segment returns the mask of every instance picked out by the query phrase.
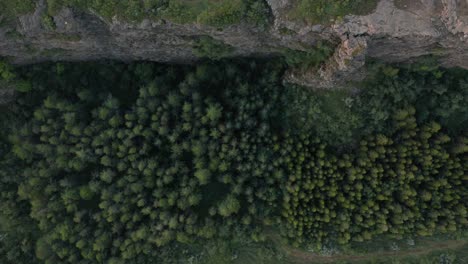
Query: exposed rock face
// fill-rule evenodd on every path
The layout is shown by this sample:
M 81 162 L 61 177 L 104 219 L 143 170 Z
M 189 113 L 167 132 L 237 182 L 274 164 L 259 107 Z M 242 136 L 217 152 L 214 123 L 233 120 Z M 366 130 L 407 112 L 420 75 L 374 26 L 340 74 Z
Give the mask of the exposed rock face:
M 367 48 L 367 37 L 350 37 L 342 41 L 335 50 L 334 54 L 329 59 L 326 63 L 322 64 L 318 70 L 314 69 L 291 69 L 287 71 L 284 80 L 287 82 L 299 84 L 305 86 L 323 88 L 333 88 L 338 86 L 342 86 L 345 82 L 354 81 L 361 81 L 365 76 L 365 72 L 364 68 Z
M 286 76 L 290 81 L 317 87 L 331 87 L 350 80 L 356 80 L 365 75 L 362 71 L 363 59 L 366 56 L 389 62 L 411 62 L 422 56 L 429 55 L 435 55 L 443 67 L 459 67 L 468 68 L 468 3 L 464 0 L 381 0 L 373 13 L 365 16 L 346 16 L 342 22 L 323 29 L 323 32 L 336 36 L 341 39 L 341 44 L 337 47 L 335 55 L 319 69 L 318 74 L 311 72 L 300 74 L 290 71 L 294 76 Z M 317 31 L 311 26 L 310 32 Z M 289 25 L 289 21 L 285 21 L 286 25 Z
M 381 0 L 372 14 L 362 16 L 348 15 L 341 21 L 328 25 L 309 25 L 304 22 L 288 18 L 288 10 L 292 4 L 293 0 L 266 0 L 270 6 L 274 17 L 271 28 L 265 31 L 248 25 L 231 26 L 221 30 L 203 25 L 179 25 L 164 21 L 143 21 L 137 25 L 116 20 L 106 21 L 91 12 L 82 12 L 65 8 L 53 18 L 56 28 L 48 29 L 43 25 L 41 17 L 45 10 L 44 1 L 40 1 L 35 13 L 19 17 L 17 25 L 0 26 L 0 56 L 6 56 L 16 63 L 30 63 L 48 60 L 94 60 L 99 59 L 144 60 L 189 63 L 197 59 L 192 50 L 196 37 L 208 35 L 234 47 L 235 51 L 231 56 L 269 56 L 277 54 L 284 48 L 301 49 L 314 45 L 321 40 L 327 40 L 337 44 L 335 53 L 321 68 L 302 71 L 292 69 L 285 75 L 285 80 L 315 87 L 330 87 L 338 85 L 340 81 L 360 78 L 365 56 L 389 62 L 409 62 L 425 55 L 436 55 L 442 66 L 468 68 L 468 4 L 466 0 Z

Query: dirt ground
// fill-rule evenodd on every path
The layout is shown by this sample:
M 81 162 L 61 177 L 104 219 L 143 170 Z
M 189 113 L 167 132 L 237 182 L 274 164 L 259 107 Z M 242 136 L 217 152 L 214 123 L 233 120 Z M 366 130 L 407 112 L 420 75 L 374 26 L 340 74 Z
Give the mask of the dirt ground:
M 291 248 L 287 250 L 294 262 L 299 264 L 314 263 L 333 263 L 339 261 L 359 261 L 370 260 L 378 258 L 391 257 L 395 257 L 402 258 L 412 256 L 421 256 L 426 255 L 436 250 L 441 250 L 456 249 L 465 245 L 466 243 L 465 241 L 455 240 L 447 240 L 449 241 L 437 242 L 432 242 L 428 245 L 423 248 L 419 248 L 410 250 L 394 251 L 390 251 L 374 253 L 362 255 L 345 255 L 323 256 Z

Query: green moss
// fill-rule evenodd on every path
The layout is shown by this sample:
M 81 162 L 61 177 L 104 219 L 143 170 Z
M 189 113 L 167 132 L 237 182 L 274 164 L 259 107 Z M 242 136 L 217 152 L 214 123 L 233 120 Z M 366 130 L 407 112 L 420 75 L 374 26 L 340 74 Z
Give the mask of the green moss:
M 198 23 L 212 26 L 221 27 L 244 22 L 258 26 L 262 28 L 266 27 L 269 21 L 269 12 L 268 7 L 264 1 L 242 0 L 220 0 L 216 1 L 210 0 L 198 0 L 190 1 L 172 0 L 161 13 L 161 17 L 177 23 Z
M 230 1 L 222 1 L 219 5 L 209 8 L 205 10 L 197 17 L 197 21 L 201 24 L 205 24 L 214 26 L 221 27 L 232 24 L 236 24 L 240 22 L 246 10 L 245 3 L 241 0 L 232 0 Z
M 436 48 L 431 49 L 431 54 L 435 55 L 436 56 L 442 56 L 446 54 L 447 52 L 448 51 L 444 48 L 440 47 L 436 47 Z
M 264 28 L 268 23 L 269 10 L 267 5 L 264 1 L 250 0 L 192 0 L 188 1 L 184 0 L 143 0 L 116 1 L 104 0 L 100 1 L 84 0 L 47 0 L 48 10 L 49 15 L 54 15 L 63 7 L 71 7 L 86 10 L 93 10 L 104 18 L 109 20 L 116 16 L 120 19 L 132 22 L 138 22 L 146 18 L 151 19 L 165 19 L 177 23 L 197 23 L 219 27 L 222 27 L 233 24 L 238 24 L 244 21 L 258 26 Z
M 227 57 L 232 54 L 233 50 L 234 50 L 232 46 L 228 45 L 223 42 L 219 40 L 214 39 L 208 36 L 203 36 L 196 40 L 193 49 L 195 55 L 201 58 L 206 58 L 214 60 L 217 60 L 222 58 Z
M 313 24 L 328 24 L 334 20 L 340 19 L 344 16 L 348 14 L 363 15 L 368 14 L 375 9 L 378 1 L 374 0 L 299 0 L 291 9 L 288 14 L 290 18 L 307 22 Z
M 201 12 L 206 6 L 202 2 L 194 1 L 187 3 L 176 1 L 172 1 L 168 4 L 167 8 L 162 11 L 161 14 L 163 18 L 172 21 L 176 23 L 182 23 L 182 24 L 195 22 L 197 19 L 197 14 Z
M 70 7 L 85 10 L 92 10 L 106 19 L 110 19 L 115 16 L 130 21 L 139 21 L 146 17 L 149 18 L 154 15 L 153 9 L 157 8 L 165 1 L 157 0 L 151 0 L 139 1 L 135 0 L 121 1 L 109 1 L 111 0 L 104 1 L 82 0 L 47 0 L 48 11 L 49 15 L 54 15 L 64 7 Z
M 20 15 L 22 15 L 34 11 L 35 5 L 34 1 L 30 0 L 0 0 L 0 16 L 4 16 L 8 19 L 12 19 Z

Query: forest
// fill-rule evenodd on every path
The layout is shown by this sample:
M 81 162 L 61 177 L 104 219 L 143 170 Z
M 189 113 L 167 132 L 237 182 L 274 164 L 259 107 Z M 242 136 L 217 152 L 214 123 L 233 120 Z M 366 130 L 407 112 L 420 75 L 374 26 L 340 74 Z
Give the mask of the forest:
M 370 75 L 365 81 L 335 90 L 317 90 L 283 83 L 281 78 L 288 64 L 281 60 L 231 59 L 186 66 L 142 62 L 126 63 L 107 61 L 75 63 L 47 63 L 15 67 L 0 62 L 0 86 L 16 87 L 17 95 L 14 101 L 0 107 L 0 263 L 14 264 L 99 263 L 113 264 L 136 263 L 289 263 L 271 240 L 292 247 L 319 251 L 329 247 L 345 248 L 354 243 L 367 243 L 383 237 L 400 240 L 451 234 L 466 239 L 468 195 L 468 75 L 466 70 L 437 68 L 425 63 L 406 65 L 390 65 L 374 62 L 369 64 Z M 255 250 L 263 258 L 248 261 L 219 241 L 230 241 Z

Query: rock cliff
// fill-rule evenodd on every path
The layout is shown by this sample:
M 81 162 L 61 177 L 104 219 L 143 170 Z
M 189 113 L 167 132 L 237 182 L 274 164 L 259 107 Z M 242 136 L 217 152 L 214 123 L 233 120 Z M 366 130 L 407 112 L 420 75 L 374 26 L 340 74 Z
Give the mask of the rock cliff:
M 266 0 L 271 9 L 272 18 L 270 27 L 265 30 L 246 24 L 228 26 L 221 29 L 197 24 L 187 24 L 181 25 L 162 20 L 146 20 L 136 23 L 123 22 L 115 18 L 109 21 L 90 11 L 80 11 L 68 8 L 64 8 L 53 16 L 54 28 L 46 27 L 41 19 L 46 11 L 45 2 L 42 0 L 37 2 L 37 6 L 34 12 L 18 17 L 15 23 L 0 24 L 0 55 L 17 64 L 25 64 L 53 60 L 81 61 L 85 60 L 114 59 L 126 61 L 143 60 L 165 62 L 188 63 L 198 60 L 193 50 L 196 40 L 202 36 L 209 36 L 233 47 L 232 56 L 245 56 L 266 57 L 278 55 L 285 49 L 305 50 L 323 39 L 336 46 L 334 54 L 318 68 L 308 69 L 292 69 L 287 72 L 284 80 L 309 86 L 330 88 L 345 80 L 358 79 L 364 76 L 363 67 L 366 58 L 373 58 L 388 62 L 411 62 L 424 55 L 434 55 L 442 66 L 468 68 L 468 0 L 380 0 L 375 9 L 368 15 L 349 15 L 325 25 L 316 25 L 288 17 L 293 0 Z

